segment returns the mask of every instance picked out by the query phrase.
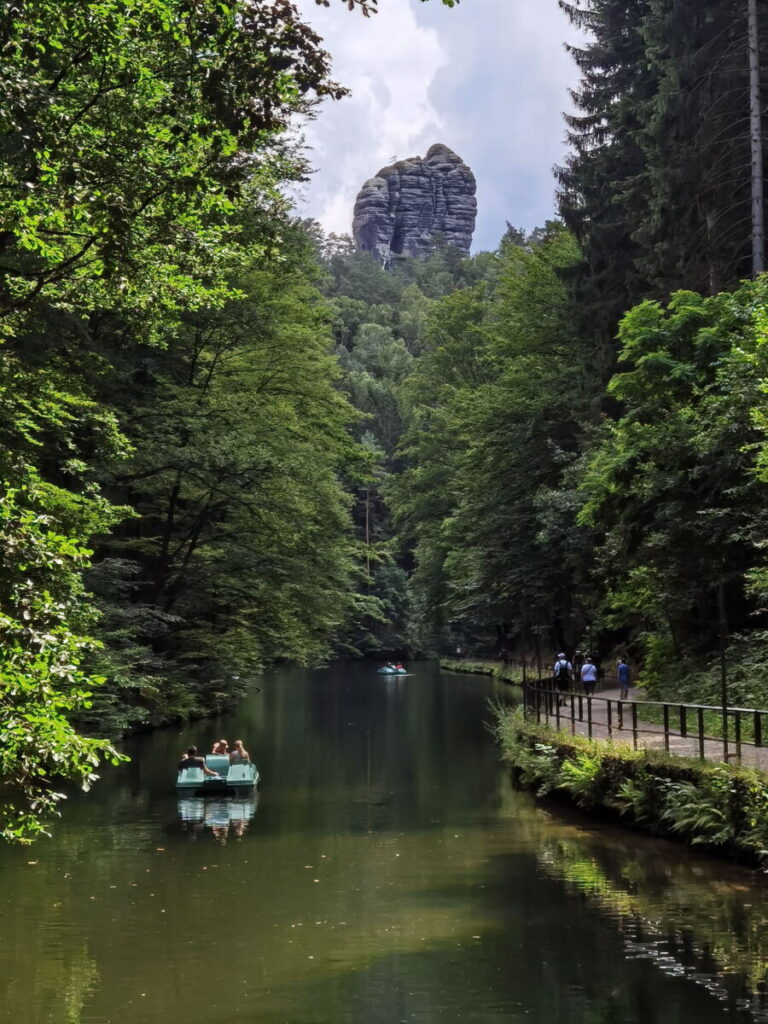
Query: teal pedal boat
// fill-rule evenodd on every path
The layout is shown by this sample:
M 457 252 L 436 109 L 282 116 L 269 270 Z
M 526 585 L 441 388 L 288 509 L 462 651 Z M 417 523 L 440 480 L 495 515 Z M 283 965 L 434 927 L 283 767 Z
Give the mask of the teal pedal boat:
M 253 789 L 258 783 L 260 778 L 258 770 L 252 762 L 230 762 L 229 756 L 209 754 L 205 758 L 206 767 L 218 773 L 216 776 L 205 775 L 201 767 L 193 767 L 180 769 L 177 774 L 176 789 L 180 792 L 184 792 L 200 796 L 232 794 Z

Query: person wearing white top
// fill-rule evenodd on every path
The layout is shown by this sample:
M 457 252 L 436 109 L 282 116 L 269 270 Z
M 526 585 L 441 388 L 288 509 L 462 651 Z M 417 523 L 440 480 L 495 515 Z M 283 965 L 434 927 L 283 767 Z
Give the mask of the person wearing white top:
M 589 695 L 594 693 L 598 678 L 598 670 L 591 657 L 587 657 L 581 671 L 581 679 L 584 692 Z

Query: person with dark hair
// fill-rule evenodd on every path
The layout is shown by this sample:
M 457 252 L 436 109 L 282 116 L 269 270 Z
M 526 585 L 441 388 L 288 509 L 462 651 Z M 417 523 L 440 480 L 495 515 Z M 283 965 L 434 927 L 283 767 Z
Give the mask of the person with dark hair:
M 598 670 L 591 657 L 587 656 L 581 671 L 581 680 L 585 694 L 590 695 L 594 694 L 598 678 Z
M 204 758 L 197 753 L 197 747 L 193 745 L 189 747 L 186 753 L 182 758 L 178 765 L 179 770 L 195 767 L 201 768 L 205 775 L 212 776 L 219 774 L 209 769 L 206 765 Z
M 625 656 L 621 656 L 617 668 L 617 681 L 620 688 L 620 700 L 627 700 L 631 683 L 631 671 Z

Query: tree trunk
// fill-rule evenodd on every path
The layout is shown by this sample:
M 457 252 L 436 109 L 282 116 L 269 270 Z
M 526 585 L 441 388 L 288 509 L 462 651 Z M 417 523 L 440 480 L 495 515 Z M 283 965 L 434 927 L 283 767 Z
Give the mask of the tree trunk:
M 757 7 L 757 0 L 748 0 L 748 25 L 750 84 L 750 127 L 751 149 L 752 211 L 752 269 L 754 278 L 765 271 L 765 231 L 763 165 L 763 144 L 761 94 L 759 30 Z
M 371 566 L 370 557 L 370 489 L 367 487 L 365 494 L 365 533 L 366 555 L 366 574 L 369 579 Z
M 729 723 L 728 714 L 728 688 L 726 652 L 728 625 L 725 600 L 724 583 L 721 578 L 717 588 L 718 606 L 721 683 L 722 719 L 723 737 L 723 759 L 728 761 L 728 727 Z

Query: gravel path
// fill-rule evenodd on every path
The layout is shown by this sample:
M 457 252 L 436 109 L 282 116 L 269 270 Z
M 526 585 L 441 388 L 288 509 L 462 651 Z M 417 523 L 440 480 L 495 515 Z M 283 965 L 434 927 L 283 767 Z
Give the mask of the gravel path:
M 612 739 L 618 742 L 633 744 L 632 701 L 619 701 L 619 689 L 610 689 L 597 692 L 592 701 L 592 737 L 596 739 Z M 567 697 L 565 706 L 561 707 L 559 727 L 561 731 L 585 736 L 589 734 L 586 696 L 581 698 L 582 721 L 579 717 L 579 697 L 574 695 L 572 711 L 571 698 Z M 745 742 L 741 742 L 740 757 L 732 738 L 729 747 L 729 761 L 768 770 L 768 749 Z M 663 726 L 641 719 L 642 701 L 638 706 L 637 737 L 637 748 L 665 750 Z M 698 735 L 685 737 L 669 735 L 669 753 L 697 759 L 701 756 Z M 704 757 L 708 760 L 722 762 L 724 758 L 723 741 L 704 739 Z M 673 717 L 669 728 L 679 730 L 674 705 L 670 705 Z M 548 720 L 550 725 L 557 725 L 557 715 L 553 711 Z M 542 711 L 542 721 L 546 720 Z

